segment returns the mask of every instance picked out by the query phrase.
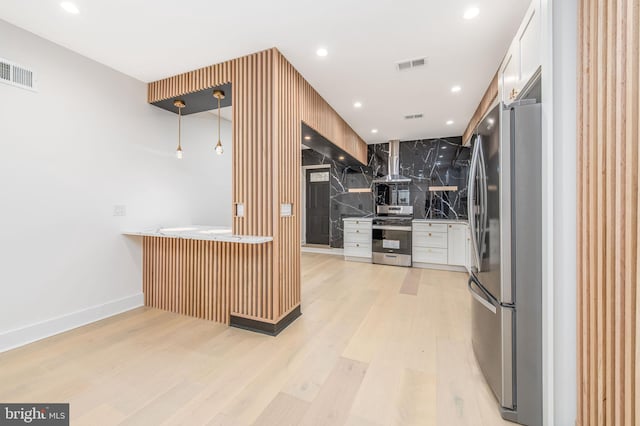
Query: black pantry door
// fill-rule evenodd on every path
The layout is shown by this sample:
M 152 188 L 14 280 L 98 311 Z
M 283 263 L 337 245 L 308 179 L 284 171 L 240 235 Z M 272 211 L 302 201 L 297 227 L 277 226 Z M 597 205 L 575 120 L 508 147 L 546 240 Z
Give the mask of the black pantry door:
M 316 244 L 329 245 L 330 211 L 329 207 L 330 195 L 329 168 L 321 169 L 310 169 L 306 171 L 306 244 Z

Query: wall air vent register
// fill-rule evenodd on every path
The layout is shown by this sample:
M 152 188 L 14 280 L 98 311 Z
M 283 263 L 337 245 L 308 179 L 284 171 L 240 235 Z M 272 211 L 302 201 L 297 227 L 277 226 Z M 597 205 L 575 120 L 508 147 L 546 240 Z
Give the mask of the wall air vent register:
M 36 81 L 34 72 L 27 68 L 2 58 L 0 58 L 0 82 L 14 86 L 34 91 L 36 90 Z

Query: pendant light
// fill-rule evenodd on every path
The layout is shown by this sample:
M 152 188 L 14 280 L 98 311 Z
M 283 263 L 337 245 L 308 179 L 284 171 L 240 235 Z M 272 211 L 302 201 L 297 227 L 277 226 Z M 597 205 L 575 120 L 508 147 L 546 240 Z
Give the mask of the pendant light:
M 218 101 L 218 141 L 215 147 L 216 154 L 222 155 L 224 151 L 222 146 L 220 134 L 221 132 L 221 101 L 225 96 L 224 91 L 220 90 L 214 90 L 213 95 Z
M 182 100 L 175 100 L 174 102 L 174 106 L 179 109 L 178 110 L 179 117 L 178 134 L 178 146 L 176 152 L 176 158 L 178 159 L 182 159 L 183 155 L 182 156 L 181 139 L 181 113 L 182 109 L 186 106 L 185 102 Z

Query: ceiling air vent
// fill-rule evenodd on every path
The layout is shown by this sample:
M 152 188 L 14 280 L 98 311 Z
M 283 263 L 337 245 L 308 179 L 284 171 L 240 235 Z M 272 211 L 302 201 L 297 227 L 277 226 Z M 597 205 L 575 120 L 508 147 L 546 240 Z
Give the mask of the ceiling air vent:
M 35 90 L 35 76 L 33 71 L 29 69 L 4 59 L 0 58 L 0 82 L 23 88 L 30 90 Z
M 414 119 L 418 119 L 423 118 L 423 113 L 416 113 L 414 114 L 408 114 L 404 116 L 404 119 L 409 120 Z
M 397 62 L 396 64 L 398 71 L 404 71 L 425 66 L 427 61 L 427 58 L 416 58 L 414 59 Z

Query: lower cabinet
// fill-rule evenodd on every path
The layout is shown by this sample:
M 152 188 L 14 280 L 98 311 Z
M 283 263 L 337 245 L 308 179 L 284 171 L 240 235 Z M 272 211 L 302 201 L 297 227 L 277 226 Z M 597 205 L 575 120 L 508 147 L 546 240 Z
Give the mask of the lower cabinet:
M 467 262 L 467 230 L 468 226 L 465 224 L 450 224 L 448 227 L 448 265 L 466 266 Z
M 429 222 L 420 221 L 413 221 L 413 236 L 412 259 L 414 266 L 421 267 L 434 267 L 443 266 L 447 268 L 452 267 L 455 269 L 467 268 L 468 260 L 468 226 L 463 223 Z
M 372 223 L 371 219 L 349 218 L 344 220 L 344 256 L 346 260 L 367 262 L 371 262 L 372 256 Z

